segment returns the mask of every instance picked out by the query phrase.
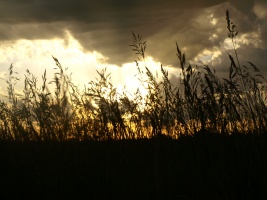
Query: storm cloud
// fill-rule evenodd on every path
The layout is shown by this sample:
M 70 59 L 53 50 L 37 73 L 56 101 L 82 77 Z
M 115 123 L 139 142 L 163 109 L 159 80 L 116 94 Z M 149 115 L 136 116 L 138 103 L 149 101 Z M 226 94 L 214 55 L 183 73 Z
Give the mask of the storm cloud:
M 62 38 L 66 37 L 66 30 L 79 41 L 85 51 L 96 51 L 108 58 L 107 63 L 114 64 L 120 66 L 124 63 L 133 61 L 135 57 L 129 46 L 132 42 L 132 37 L 131 32 L 140 33 L 148 43 L 147 54 L 166 65 L 176 66 L 178 64 L 175 52 L 175 42 L 177 41 L 179 45 L 186 53 L 188 60 L 198 62 L 198 57 L 201 57 L 204 49 L 214 52 L 217 50 L 222 52 L 221 57 L 216 58 L 218 63 L 223 64 L 227 61 L 220 60 L 222 56 L 227 57 L 227 52 L 222 50 L 227 34 L 225 16 L 226 9 L 229 9 L 233 20 L 238 27 L 239 32 L 243 34 L 242 46 L 240 46 L 240 52 L 244 53 L 244 58 L 250 55 L 256 56 L 252 60 L 256 58 L 259 65 L 264 65 L 262 55 L 266 55 L 267 27 L 267 6 L 264 1 L 248 0 L 245 2 L 238 0 L 224 1 L 226 0 L 188 0 L 184 1 L 180 0 L 127 0 L 100 0 L 96 1 L 80 0 L 73 1 L 67 0 L 0 0 L 0 41 L 23 39 L 43 39 Z M 255 45 L 255 40 L 262 41 Z

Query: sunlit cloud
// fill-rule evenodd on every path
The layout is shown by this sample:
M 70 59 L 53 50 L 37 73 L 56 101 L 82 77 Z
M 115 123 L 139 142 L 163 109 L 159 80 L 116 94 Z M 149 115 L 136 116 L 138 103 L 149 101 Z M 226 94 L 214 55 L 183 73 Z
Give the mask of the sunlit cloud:
M 214 66 L 214 65 L 219 64 L 220 60 L 217 59 L 222 55 L 222 53 L 218 48 L 214 48 L 213 50 L 204 49 L 201 53 L 196 56 L 194 60 L 196 64 L 197 63 L 200 63 L 205 65 L 209 65 L 210 64 Z
M 251 45 L 255 47 L 256 48 L 260 48 L 262 46 L 262 42 L 260 33 L 257 31 L 252 31 L 254 32 L 244 33 L 246 34 L 241 34 L 236 38 L 234 40 L 235 48 L 237 48 L 237 49 L 243 45 Z M 223 47 L 226 49 L 232 49 L 234 48 L 233 43 L 231 39 L 232 38 L 226 38 L 223 43 Z
M 57 38 L 48 40 L 25 40 L 25 39 L 14 41 L 3 42 L 0 46 L 1 74 L 2 78 L 12 62 L 14 66 L 14 71 L 18 72 L 18 77 L 22 79 L 27 69 L 36 76 L 37 76 L 40 83 L 41 79 L 41 76 L 46 69 L 48 78 L 53 78 L 53 74 L 57 71 L 55 69 L 56 65 L 52 57 L 53 56 L 57 58 L 64 68 L 68 68 L 66 72 L 67 74 L 74 73 L 72 75 L 74 83 L 82 85 L 87 83 L 91 80 L 96 76 L 96 69 L 102 68 L 104 67 L 106 58 L 100 53 L 95 51 L 91 52 L 85 52 L 79 42 L 73 38 L 69 32 L 66 32 L 66 39 L 61 39 Z M 22 80 L 20 85 L 19 83 L 16 87 L 22 88 L 23 82 Z
M 23 85 L 24 75 L 27 69 L 38 78 L 39 85 L 41 85 L 42 78 L 41 77 L 45 70 L 47 71 L 47 78 L 51 81 L 56 70 L 56 66 L 52 56 L 56 57 L 66 71 L 67 75 L 72 73 L 72 81 L 82 89 L 91 81 L 96 81 L 98 77 L 97 71 L 101 72 L 105 67 L 107 72 L 111 74 L 111 79 L 115 87 L 121 92 L 123 87 L 132 95 L 138 88 L 142 95 L 146 95 L 147 91 L 138 78 L 138 70 L 135 62 L 126 63 L 121 66 L 108 64 L 108 58 L 98 52 L 94 51 L 91 52 L 85 51 L 78 41 L 66 30 L 66 35 L 63 39 L 57 38 L 49 40 L 25 40 L 25 39 L 14 41 L 2 42 L 0 49 L 1 70 L 0 72 L 1 78 L 6 79 L 8 67 L 13 63 L 14 71 L 18 72 L 17 77 L 21 79 L 16 85 L 17 91 L 22 91 Z M 155 76 L 160 73 L 160 69 L 161 63 L 155 61 L 152 57 L 148 56 L 145 62 L 140 62 L 139 65 L 142 70 L 145 71 L 145 66 L 147 66 Z M 1 86 L 2 94 L 5 89 Z

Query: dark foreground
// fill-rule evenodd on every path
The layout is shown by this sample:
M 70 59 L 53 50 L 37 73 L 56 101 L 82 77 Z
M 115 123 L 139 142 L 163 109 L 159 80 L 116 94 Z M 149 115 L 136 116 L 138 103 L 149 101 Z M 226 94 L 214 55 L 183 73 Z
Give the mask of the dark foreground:
M 266 136 L 244 135 L 227 136 L 211 135 L 193 137 L 185 137 L 175 141 L 165 138 L 146 140 L 128 141 L 82 142 L 29 142 L 25 143 L 13 142 L 0 142 L 0 199 L 90 199 L 267 199 L 267 141 Z

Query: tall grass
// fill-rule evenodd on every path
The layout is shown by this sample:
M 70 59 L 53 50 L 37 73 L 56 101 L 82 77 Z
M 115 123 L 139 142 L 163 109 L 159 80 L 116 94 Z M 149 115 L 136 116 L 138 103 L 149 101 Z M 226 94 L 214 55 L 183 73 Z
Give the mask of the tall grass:
M 112 83 L 111 75 L 107 74 L 106 70 L 98 71 L 99 78 L 89 83 L 82 92 L 72 81 L 71 74 L 67 74 L 67 69 L 63 68 L 57 58 L 53 57 L 57 70 L 52 80 L 47 83 L 46 70 L 42 76 L 42 87 L 37 87 L 37 79 L 28 69 L 25 74 L 23 95 L 15 94 L 15 85 L 18 79 L 12 65 L 8 68 L 9 74 L 5 81 L 7 85 L 7 92 L 8 102 L 0 101 L 0 140 L 7 140 L 26 141 L 30 140 L 39 141 L 45 141 L 49 140 L 62 141 L 70 139 L 83 140 L 135 139 L 156 137 L 162 135 L 166 135 L 172 138 L 178 138 L 184 135 L 192 135 L 200 133 L 229 134 L 265 134 L 267 130 L 266 83 L 258 68 L 250 61 L 247 66 L 240 64 L 236 46 L 237 28 L 230 18 L 228 10 L 226 16 L 228 35 L 233 45 L 233 56 L 229 54 L 230 65 L 228 78 L 221 78 L 217 76 L 215 71 L 208 66 L 200 66 L 194 67 L 186 62 L 186 56 L 180 49 L 176 42 L 176 52 L 181 71 L 181 78 L 179 83 L 171 83 L 168 72 L 164 67 L 160 65 L 161 81 L 151 71 L 146 63 L 146 41 L 143 41 L 141 36 L 133 33 L 133 42 L 130 46 L 137 56 L 136 62 L 140 84 L 144 86 L 148 92 L 146 96 L 142 96 L 138 89 L 132 96 L 124 89 L 122 93 L 118 93 L 116 88 Z M 50 92 L 51 84 L 55 89 Z M 140 61 L 145 64 L 141 66 Z

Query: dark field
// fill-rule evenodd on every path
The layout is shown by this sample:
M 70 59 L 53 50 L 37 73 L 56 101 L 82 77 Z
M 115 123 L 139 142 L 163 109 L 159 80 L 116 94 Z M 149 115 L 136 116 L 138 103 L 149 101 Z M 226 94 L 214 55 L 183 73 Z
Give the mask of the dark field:
M 227 136 L 207 134 L 200 134 L 193 137 L 188 136 L 175 140 L 165 138 L 132 140 L 110 141 L 97 142 L 89 141 L 78 142 L 74 141 L 58 142 L 1 142 L 0 147 L 0 175 L 1 199 L 34 199 L 70 199 L 192 199 L 266 199 L 267 195 L 267 141 L 266 135 L 235 135 Z

